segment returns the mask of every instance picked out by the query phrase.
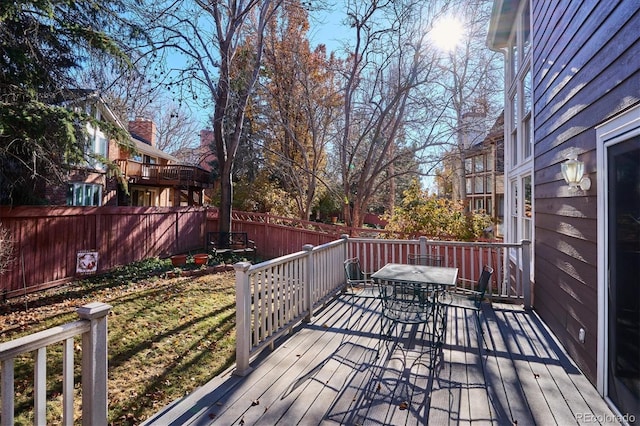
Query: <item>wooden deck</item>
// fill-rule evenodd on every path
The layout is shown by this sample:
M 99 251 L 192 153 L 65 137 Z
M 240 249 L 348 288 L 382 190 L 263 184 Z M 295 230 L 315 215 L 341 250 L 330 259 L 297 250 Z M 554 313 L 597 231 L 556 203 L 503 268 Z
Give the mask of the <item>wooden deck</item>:
M 289 425 L 344 424 L 348 425 L 455 424 L 478 423 L 482 424 L 553 425 L 614 423 L 615 417 L 591 384 L 573 364 L 535 314 L 511 305 L 485 306 L 483 315 L 484 339 L 478 334 L 475 313 L 450 308 L 444 346 L 434 354 L 423 326 L 397 326 L 391 339 L 380 339 L 380 322 L 379 300 L 341 296 L 316 315 L 311 323 L 300 326 L 271 352 L 261 354 L 252 364 L 254 370 L 245 378 L 234 376 L 231 370 L 214 379 L 191 394 L 167 407 L 145 423 L 151 425 Z

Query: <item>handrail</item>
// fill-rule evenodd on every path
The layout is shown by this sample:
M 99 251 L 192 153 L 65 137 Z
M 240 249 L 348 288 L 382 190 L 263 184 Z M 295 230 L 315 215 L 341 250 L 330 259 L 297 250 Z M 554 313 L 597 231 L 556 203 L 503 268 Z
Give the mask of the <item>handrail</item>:
M 208 171 L 198 166 L 169 164 L 142 163 L 126 159 L 121 160 L 115 160 L 116 163 L 126 177 L 134 177 L 153 180 L 157 181 L 168 180 L 183 182 L 194 182 L 211 183 L 210 175 Z
M 495 270 L 487 294 L 492 298 L 523 302 L 526 308 L 531 308 L 530 242 L 508 243 L 431 241 L 423 237 L 416 240 L 397 240 L 354 238 L 343 235 L 341 239 L 318 246 L 306 245 L 301 251 L 255 265 L 245 262 L 235 264 L 236 276 L 236 375 L 246 375 L 251 371 L 249 359 L 268 345 L 273 346 L 275 340 L 301 321 L 311 319 L 314 309 L 343 288 L 346 281 L 342 264 L 347 258 L 358 257 L 365 272 L 375 272 L 387 263 L 408 263 L 408 254 L 437 255 L 443 258 L 443 266 L 453 266 L 459 269 L 459 287 L 472 290 L 486 264 Z
M 342 268 L 335 268 L 336 264 L 342 264 L 345 258 L 345 240 L 339 240 L 318 246 L 305 245 L 301 251 L 255 265 L 245 262 L 240 262 L 234 265 L 236 272 L 236 375 L 246 375 L 252 370 L 249 366 L 250 358 L 258 353 L 267 346 L 273 346 L 275 340 L 288 331 L 297 323 L 310 320 L 313 310 L 342 289 L 344 282 L 344 274 Z
M 523 302 L 526 308 L 531 307 L 530 246 L 530 241 L 524 240 L 519 243 L 485 242 L 470 242 L 429 240 L 423 236 L 416 240 L 387 240 L 360 238 L 349 238 L 349 257 L 359 257 L 364 271 L 371 272 L 376 271 L 387 263 L 406 263 L 410 255 L 433 256 L 443 257 L 443 266 L 453 266 L 459 269 L 459 285 L 466 289 L 472 289 L 480 276 L 484 265 L 489 265 L 496 271 L 492 277 L 491 284 L 487 292 L 495 299 L 503 299 Z
M 15 396 L 14 391 L 14 362 L 16 357 L 35 351 L 34 386 L 34 424 L 46 424 L 46 347 L 63 341 L 63 425 L 74 425 L 74 406 L 73 402 L 74 380 L 74 338 L 82 335 L 82 425 L 107 425 L 107 316 L 111 308 L 110 305 L 95 302 L 82 306 L 77 309 L 80 320 L 52 328 L 0 344 L 1 391 L 2 397 L 2 426 L 14 425 Z

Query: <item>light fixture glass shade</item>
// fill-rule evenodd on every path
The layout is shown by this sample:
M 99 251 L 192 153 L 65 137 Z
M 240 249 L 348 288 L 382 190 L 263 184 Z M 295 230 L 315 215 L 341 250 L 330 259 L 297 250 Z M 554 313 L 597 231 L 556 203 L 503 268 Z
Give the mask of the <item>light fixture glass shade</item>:
M 579 190 L 588 191 L 591 187 L 591 181 L 589 177 L 584 175 L 584 162 L 577 160 L 577 155 L 571 155 L 568 160 L 567 160 L 561 164 L 561 171 L 565 181 L 571 190 Z
M 561 169 L 563 177 L 566 182 L 570 188 L 575 188 L 579 185 L 582 178 L 584 174 L 584 163 L 574 158 L 571 158 L 561 164 Z

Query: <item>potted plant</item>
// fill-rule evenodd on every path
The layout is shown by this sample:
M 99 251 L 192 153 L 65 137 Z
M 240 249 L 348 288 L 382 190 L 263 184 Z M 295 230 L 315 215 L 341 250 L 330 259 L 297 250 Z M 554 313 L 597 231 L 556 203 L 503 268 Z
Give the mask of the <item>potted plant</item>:
M 197 265 L 204 265 L 208 262 L 209 258 L 209 255 L 205 253 L 201 253 L 193 255 L 194 263 Z
M 180 266 L 184 266 L 186 263 L 187 255 L 185 254 L 177 254 L 170 257 L 173 266 L 176 267 Z

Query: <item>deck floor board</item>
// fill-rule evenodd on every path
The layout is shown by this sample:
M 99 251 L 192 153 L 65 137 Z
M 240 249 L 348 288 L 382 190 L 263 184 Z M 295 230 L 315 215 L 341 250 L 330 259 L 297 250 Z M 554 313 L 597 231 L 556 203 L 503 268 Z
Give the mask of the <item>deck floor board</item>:
M 595 389 L 573 364 L 535 314 L 513 305 L 484 306 L 482 316 L 484 339 L 478 329 L 474 312 L 450 307 L 447 317 L 447 327 L 441 347 L 433 348 L 429 325 L 397 324 L 389 336 L 381 336 L 382 325 L 379 300 L 341 295 L 316 314 L 310 323 L 301 324 L 279 341 L 274 350 L 266 349 L 252 361 L 253 371 L 244 377 L 235 377 L 230 369 L 184 398 L 170 405 L 144 423 L 148 425 L 338 425 L 344 425 L 509 424 L 515 420 L 518 425 L 541 424 L 580 424 L 583 418 L 615 418 Z

